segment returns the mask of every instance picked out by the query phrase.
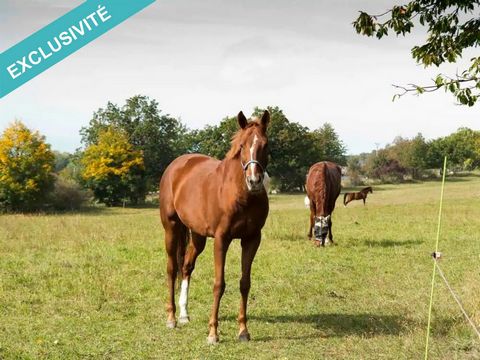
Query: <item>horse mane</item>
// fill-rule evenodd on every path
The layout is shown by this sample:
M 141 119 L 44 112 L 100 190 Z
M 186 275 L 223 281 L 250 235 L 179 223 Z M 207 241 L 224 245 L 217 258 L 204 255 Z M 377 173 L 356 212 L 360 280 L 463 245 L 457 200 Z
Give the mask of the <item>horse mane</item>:
M 234 158 L 239 154 L 242 138 L 245 130 L 252 127 L 261 125 L 260 124 L 258 118 L 254 117 L 248 123 L 244 129 L 239 129 L 232 137 L 230 150 L 227 153 L 225 157 L 226 159 L 230 159 Z

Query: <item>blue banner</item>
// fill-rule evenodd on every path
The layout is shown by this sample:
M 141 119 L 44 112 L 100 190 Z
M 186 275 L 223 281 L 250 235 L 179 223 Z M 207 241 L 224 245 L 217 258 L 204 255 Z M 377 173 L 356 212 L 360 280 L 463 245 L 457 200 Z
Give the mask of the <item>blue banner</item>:
M 156 0 L 88 0 L 81 5 L 4 52 L 0 54 L 0 98 L 6 95 L 92 41 L 114 27 L 154 2 Z

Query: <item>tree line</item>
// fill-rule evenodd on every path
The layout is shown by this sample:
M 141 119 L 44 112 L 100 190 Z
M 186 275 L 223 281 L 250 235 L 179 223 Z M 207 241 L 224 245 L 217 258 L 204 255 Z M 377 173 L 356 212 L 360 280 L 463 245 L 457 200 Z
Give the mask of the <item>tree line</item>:
M 18 120 L 5 130 L 0 140 L 0 209 L 16 211 L 29 211 L 48 208 L 57 209 L 77 208 L 88 197 L 110 206 L 143 203 L 148 193 L 157 191 L 160 176 L 171 161 L 183 153 L 201 153 L 222 159 L 230 148 L 230 141 L 238 126 L 235 116 L 227 116 L 216 125 L 207 125 L 202 129 L 190 130 L 178 119 L 163 113 L 155 100 L 139 95 L 126 100 L 122 106 L 110 103 L 94 112 L 89 124 L 80 130 L 82 147 L 72 154 L 53 151 L 40 133 L 29 130 Z M 416 179 L 423 177 L 428 169 L 441 167 L 444 155 L 448 155 L 453 168 L 471 170 L 480 166 L 480 132 L 462 128 L 447 137 L 426 141 L 421 134 L 411 139 L 398 137 L 389 145 L 372 153 L 346 157 L 347 148 L 330 123 L 326 123 L 314 130 L 288 119 L 279 107 L 267 107 L 271 115 L 271 122 L 268 130 L 270 154 L 268 172 L 272 179 L 272 186 L 281 191 L 296 191 L 303 190 L 305 175 L 312 164 L 324 160 L 330 160 L 346 167 L 351 183 L 355 184 L 371 179 L 378 179 L 382 181 L 401 181 L 409 176 Z M 265 110 L 257 107 L 251 115 L 258 116 Z
M 439 176 L 444 157 L 448 157 L 448 169 L 453 172 L 470 171 L 480 168 L 480 132 L 466 128 L 459 128 L 457 131 L 447 136 L 434 139 L 427 141 L 420 133 L 412 138 L 396 137 L 392 143 L 371 152 L 349 157 L 347 161 L 347 173 L 353 186 L 359 184 L 369 179 L 377 180 L 383 182 L 401 182 L 407 180 L 420 180 L 425 178 Z
M 199 130 L 189 130 L 180 120 L 162 113 L 156 101 L 143 96 L 134 96 L 126 101 L 125 105 L 120 107 L 111 103 L 95 112 L 88 126 L 81 129 L 82 141 L 84 148 L 76 165 L 82 175 L 80 181 L 93 191 L 95 198 L 109 205 L 117 205 L 125 199 L 132 203 L 142 202 L 146 193 L 156 190 L 163 172 L 170 162 L 181 154 L 190 153 L 202 153 L 222 160 L 230 148 L 231 139 L 238 129 L 236 116 L 225 117 L 219 124 L 206 126 Z M 346 164 L 346 148 L 330 124 L 326 123 L 321 127 L 312 131 L 296 122 L 290 121 L 278 107 L 268 107 L 271 117 L 269 129 L 269 143 L 271 156 L 268 171 L 277 187 L 282 191 L 293 191 L 302 189 L 306 172 L 312 163 L 326 159 Z M 260 115 L 265 110 L 256 107 L 252 115 Z M 117 169 L 121 167 L 124 171 L 120 173 Z

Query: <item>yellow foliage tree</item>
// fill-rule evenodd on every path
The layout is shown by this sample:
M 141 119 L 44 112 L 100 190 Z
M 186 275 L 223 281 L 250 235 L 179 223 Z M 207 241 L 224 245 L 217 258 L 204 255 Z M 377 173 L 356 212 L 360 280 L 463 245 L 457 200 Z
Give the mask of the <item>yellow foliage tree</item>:
M 84 153 L 81 162 L 83 166 L 82 178 L 84 179 L 88 187 L 93 191 L 95 198 L 109 206 L 119 205 L 123 199 L 128 199 L 135 204 L 139 199 L 143 199 L 145 194 L 144 169 L 142 152 L 134 149 L 124 131 L 110 127 L 100 132 L 97 142 L 89 146 Z
M 52 188 L 54 181 L 52 174 L 54 167 L 54 155 L 44 137 L 40 135 L 37 131 L 33 132 L 19 121 L 16 121 L 5 130 L 0 138 L 0 206 L 5 209 L 16 211 L 29 211 L 39 209 L 42 205 L 47 194 Z

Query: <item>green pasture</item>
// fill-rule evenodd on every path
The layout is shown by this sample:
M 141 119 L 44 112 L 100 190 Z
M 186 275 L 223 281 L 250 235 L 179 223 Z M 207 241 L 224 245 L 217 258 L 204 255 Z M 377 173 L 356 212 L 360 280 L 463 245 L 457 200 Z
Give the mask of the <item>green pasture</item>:
M 191 323 L 170 331 L 165 326 L 165 257 L 162 231 L 157 208 L 127 209 L 97 208 L 78 213 L 54 215 L 0 215 L 0 359 L 423 359 L 432 266 L 430 254 L 434 249 L 441 182 L 427 182 L 422 184 L 384 185 L 375 187 L 365 206 L 357 201 L 344 208 L 339 199 L 333 218 L 333 230 L 337 246 L 316 249 L 306 238 L 309 211 L 303 205 L 303 195 L 273 195 L 270 201 L 271 210 L 263 234 L 263 240 L 254 263 L 249 309 L 249 329 L 253 339 L 248 343 L 238 343 L 236 318 L 239 305 L 240 241 L 232 242 L 227 259 L 227 288 L 220 308 L 220 344 L 213 346 L 206 345 L 207 325 L 212 299 L 213 265 L 211 240 L 199 259 L 193 276 L 189 306 Z M 446 178 L 443 226 L 440 242 L 442 268 L 476 323 L 480 323 L 480 177 Z M 480 342 L 466 322 L 441 280 L 437 278 L 434 299 L 430 359 L 480 359 Z

